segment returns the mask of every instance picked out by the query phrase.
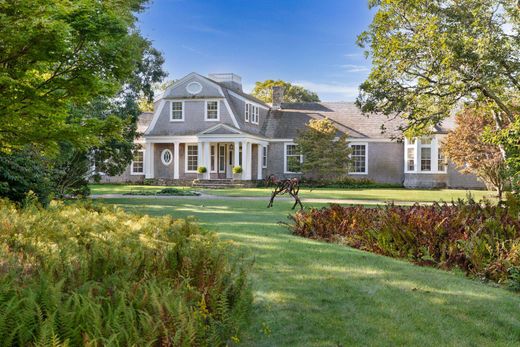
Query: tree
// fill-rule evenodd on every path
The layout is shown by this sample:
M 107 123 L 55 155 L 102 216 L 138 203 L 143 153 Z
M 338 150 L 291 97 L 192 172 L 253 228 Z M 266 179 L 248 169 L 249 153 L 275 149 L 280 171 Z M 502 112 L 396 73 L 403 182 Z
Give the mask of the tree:
M 474 174 L 478 177 L 487 185 L 488 189 L 493 189 L 497 190 L 500 201 L 507 181 L 505 178 L 505 164 L 500 152 L 500 148 L 495 144 L 484 141 L 484 132 L 495 125 L 492 116 L 481 108 L 474 107 L 465 109 L 456 115 L 457 126 L 455 130 L 449 133 L 443 142 L 442 147 L 443 152 L 449 157 L 451 161 L 457 165 L 461 172 Z
M 381 112 L 387 115 L 398 114 L 408 121 L 407 135 L 411 136 L 430 131 L 434 125 L 450 115 L 452 111 L 463 102 L 481 102 L 491 105 L 491 113 L 498 132 L 505 131 L 518 120 L 520 110 L 517 102 L 520 90 L 520 11 L 516 0 L 461 0 L 457 1 L 443 0 L 369 0 L 369 7 L 379 7 L 370 28 L 359 36 L 358 43 L 367 50 L 366 54 L 372 59 L 373 67 L 368 79 L 361 85 L 357 101 L 364 112 Z M 502 155 L 506 158 L 510 154 L 503 150 Z
M 318 95 L 314 92 L 308 90 L 301 86 L 293 85 L 291 83 L 280 80 L 268 80 L 261 82 L 256 82 L 255 87 L 252 92 L 252 95 L 263 101 L 267 103 L 272 103 L 272 86 L 280 86 L 284 87 L 284 102 L 294 103 L 297 102 L 320 102 Z
M 139 73 L 162 62 L 161 54 L 151 47 L 150 42 L 141 36 L 135 26 L 135 13 L 142 10 L 146 0 L 131 0 L 127 1 L 109 0 L 104 1 L 88 0 L 43 0 L 27 1 L 17 0 L 0 3 L 0 16 L 2 23 L 0 27 L 0 133 L 0 150 L 4 152 L 22 148 L 28 144 L 44 150 L 58 150 L 60 141 L 68 141 L 83 149 L 99 144 L 98 132 L 100 128 L 107 128 L 112 120 L 108 114 L 101 117 L 76 113 L 71 118 L 71 110 L 82 107 L 98 99 L 107 100 L 117 99 L 121 93 L 142 93 L 150 98 L 152 94 L 151 84 L 165 76 L 161 68 L 146 74 Z
M 338 137 L 338 130 L 329 118 L 310 120 L 305 129 L 299 133 L 295 141 L 304 159 L 301 165 L 301 170 L 304 176 L 314 178 L 319 180 L 340 178 L 347 174 L 351 160 L 349 158 L 351 151 L 347 142 L 347 133 Z

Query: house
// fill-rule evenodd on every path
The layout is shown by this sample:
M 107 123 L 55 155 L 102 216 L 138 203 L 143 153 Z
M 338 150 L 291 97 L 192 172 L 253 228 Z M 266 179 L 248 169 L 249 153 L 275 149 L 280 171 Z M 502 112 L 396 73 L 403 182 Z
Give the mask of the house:
M 200 166 L 208 169 L 200 178 L 204 180 L 224 180 L 233 178 L 232 168 L 239 165 L 243 170 L 237 179 L 244 181 L 258 181 L 271 174 L 281 178 L 299 176 L 294 163 L 303 160 L 294 143 L 297 133 L 312 119 L 329 118 L 334 122 L 340 133 L 347 133 L 352 151 L 353 166 L 349 175 L 373 180 L 377 182 L 403 184 L 407 187 L 446 187 L 479 188 L 485 186 L 473 176 L 461 174 L 443 155 L 439 147 L 442 138 L 453 125 L 448 122 L 443 126 L 438 126 L 431 136 L 419 139 L 399 141 L 403 124 L 400 118 L 390 119 L 385 116 L 375 114 L 368 117 L 362 114 L 355 104 L 350 102 L 282 103 L 283 89 L 275 87 L 273 91 L 273 104 L 269 105 L 243 92 L 240 77 L 232 73 L 212 74 L 206 77 L 196 73 L 191 73 L 168 88 L 155 103 L 153 113 L 143 113 L 139 119 L 138 128 L 143 135 L 135 141 L 142 145 L 140 150 L 136 151 L 133 162 L 123 175 L 115 177 L 103 177 L 104 182 L 141 182 L 146 179 L 152 179 L 165 184 L 189 184 L 198 177 L 197 170 Z

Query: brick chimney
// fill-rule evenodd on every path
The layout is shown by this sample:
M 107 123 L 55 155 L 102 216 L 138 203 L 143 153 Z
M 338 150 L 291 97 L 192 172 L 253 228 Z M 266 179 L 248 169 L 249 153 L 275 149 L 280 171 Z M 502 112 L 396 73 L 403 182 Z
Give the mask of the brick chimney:
M 272 108 L 276 110 L 280 109 L 283 101 L 284 95 L 284 87 L 282 86 L 273 86 L 272 89 Z

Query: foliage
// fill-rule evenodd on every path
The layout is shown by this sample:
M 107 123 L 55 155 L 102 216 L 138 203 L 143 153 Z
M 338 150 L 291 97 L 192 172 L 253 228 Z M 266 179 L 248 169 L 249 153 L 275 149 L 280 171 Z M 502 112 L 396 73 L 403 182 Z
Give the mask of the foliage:
M 143 195 L 156 196 L 154 195 L 161 196 L 197 196 L 202 195 L 198 192 L 184 189 L 181 189 L 170 187 L 159 190 L 160 191 L 154 192 L 156 191 L 138 190 L 136 191 L 134 190 L 130 192 L 125 193 L 122 195 Z
M 447 117 L 462 103 L 483 103 L 488 105 L 501 138 L 497 143 L 504 147 L 503 156 L 516 162 L 520 161 L 518 129 L 520 109 L 518 99 L 520 88 L 520 13 L 517 1 L 507 0 L 463 0 L 459 1 L 439 0 L 370 0 L 370 6 L 379 8 L 368 30 L 361 34 L 358 39 L 359 44 L 366 49 L 374 66 L 367 80 L 360 87 L 361 91 L 357 101 L 364 112 L 381 112 L 387 115 L 398 114 L 407 120 L 407 135 L 412 136 L 431 131 L 434 126 Z M 512 175 L 518 177 L 520 166 L 510 165 L 513 170 Z M 511 144 L 516 151 L 504 144 Z
M 304 176 L 319 179 L 330 179 L 345 176 L 348 172 L 351 161 L 349 158 L 351 151 L 347 142 L 347 134 L 340 134 L 332 122 L 327 118 L 322 119 L 314 119 L 310 120 L 305 129 L 299 133 L 295 141 L 304 159 L 301 165 L 301 171 Z M 335 139 L 339 136 L 339 139 Z
M 203 174 L 207 172 L 207 168 L 203 166 L 200 167 L 199 168 L 198 166 L 197 171 L 199 174 Z
M 301 86 L 295 85 L 285 81 L 279 80 L 268 80 L 261 82 L 256 82 L 253 90 L 251 94 L 261 100 L 267 103 L 272 103 L 272 86 L 280 86 L 284 87 L 284 97 L 283 102 L 293 103 L 300 102 L 320 102 L 318 95 L 314 92 L 308 90 Z
M 55 186 L 51 163 L 43 157 L 35 150 L 28 147 L 23 150 L 15 151 L 9 154 L 0 152 L 0 196 L 6 197 L 14 201 L 21 203 L 29 192 L 33 192 L 39 199 L 42 204 L 48 204 L 50 195 L 55 191 Z
M 25 209 L 18 209 L 3 200 L 0 205 L 0 345 L 89 345 L 93 346 L 116 345 L 212 346 L 225 345 L 238 334 L 251 302 L 245 266 L 232 246 L 219 241 L 215 235 L 202 230 L 191 220 L 175 220 L 170 217 L 159 218 L 129 215 L 116 208 L 107 208 L 89 204 L 66 206 L 60 204 L 52 205 L 46 210 L 31 205 Z
M 232 170 L 233 174 L 239 174 L 243 172 L 242 167 L 240 166 L 234 166 Z
M 488 114 L 481 108 L 467 108 L 456 115 L 456 121 L 457 125 L 456 129 L 448 134 L 444 140 L 442 146 L 443 151 L 458 168 L 461 172 L 474 174 L 484 181 L 489 189 L 494 189 L 498 191 L 499 198 L 501 198 L 506 183 L 505 176 L 505 167 L 503 159 L 501 155 L 500 149 L 497 145 L 484 141 L 483 134 L 487 128 L 493 127 L 494 123 L 492 116 Z
M 379 183 L 374 181 L 367 178 L 354 178 L 346 176 L 339 179 L 334 179 L 326 180 L 328 179 L 316 180 L 304 177 L 301 182 L 301 187 L 322 188 L 337 188 L 341 189 L 366 188 L 403 188 L 402 184 L 384 183 Z
M 458 267 L 471 274 L 500 282 L 508 281 L 508 269 L 520 265 L 520 219 L 518 214 L 514 214 L 506 208 L 496 207 L 487 202 L 483 205 L 471 200 L 467 203 L 460 200 L 449 205 L 436 203 L 431 206 L 423 206 L 401 207 L 392 205 L 376 208 L 367 208 L 362 206 L 342 207 L 336 204 L 326 208 L 301 211 L 290 217 L 293 223 L 290 227 L 294 234 L 311 238 L 343 243 L 356 248 L 388 256 L 408 259 L 418 264 L 431 265 L 444 268 Z
M 0 5 L 0 17 L 3 24 L 0 28 L 0 110 L 3 118 L 0 124 L 0 142 L 4 151 L 30 144 L 43 145 L 47 150 L 56 149 L 57 141 L 69 141 L 79 147 L 87 147 L 98 144 L 98 134 L 110 130 L 116 134 L 120 132 L 119 125 L 109 113 L 103 118 L 84 114 L 80 117 L 71 114 L 71 108 L 89 104 L 96 98 L 111 99 L 130 86 L 135 86 L 134 90 L 151 95 L 150 83 L 164 75 L 160 68 L 151 74 L 141 73 L 163 61 L 160 54 L 152 48 L 150 42 L 141 37 L 134 25 L 137 19 L 135 13 L 144 9 L 145 0 L 120 1 L 112 0 L 102 2 L 89 0 L 39 0 L 31 2 L 24 1 L 4 2 Z

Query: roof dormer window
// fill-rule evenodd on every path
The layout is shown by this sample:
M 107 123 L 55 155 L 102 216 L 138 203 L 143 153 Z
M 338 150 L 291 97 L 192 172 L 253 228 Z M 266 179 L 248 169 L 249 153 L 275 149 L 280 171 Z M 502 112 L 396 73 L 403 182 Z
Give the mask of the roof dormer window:
M 253 124 L 259 124 L 259 107 L 250 103 L 246 103 L 245 106 L 245 122 L 250 122 Z

